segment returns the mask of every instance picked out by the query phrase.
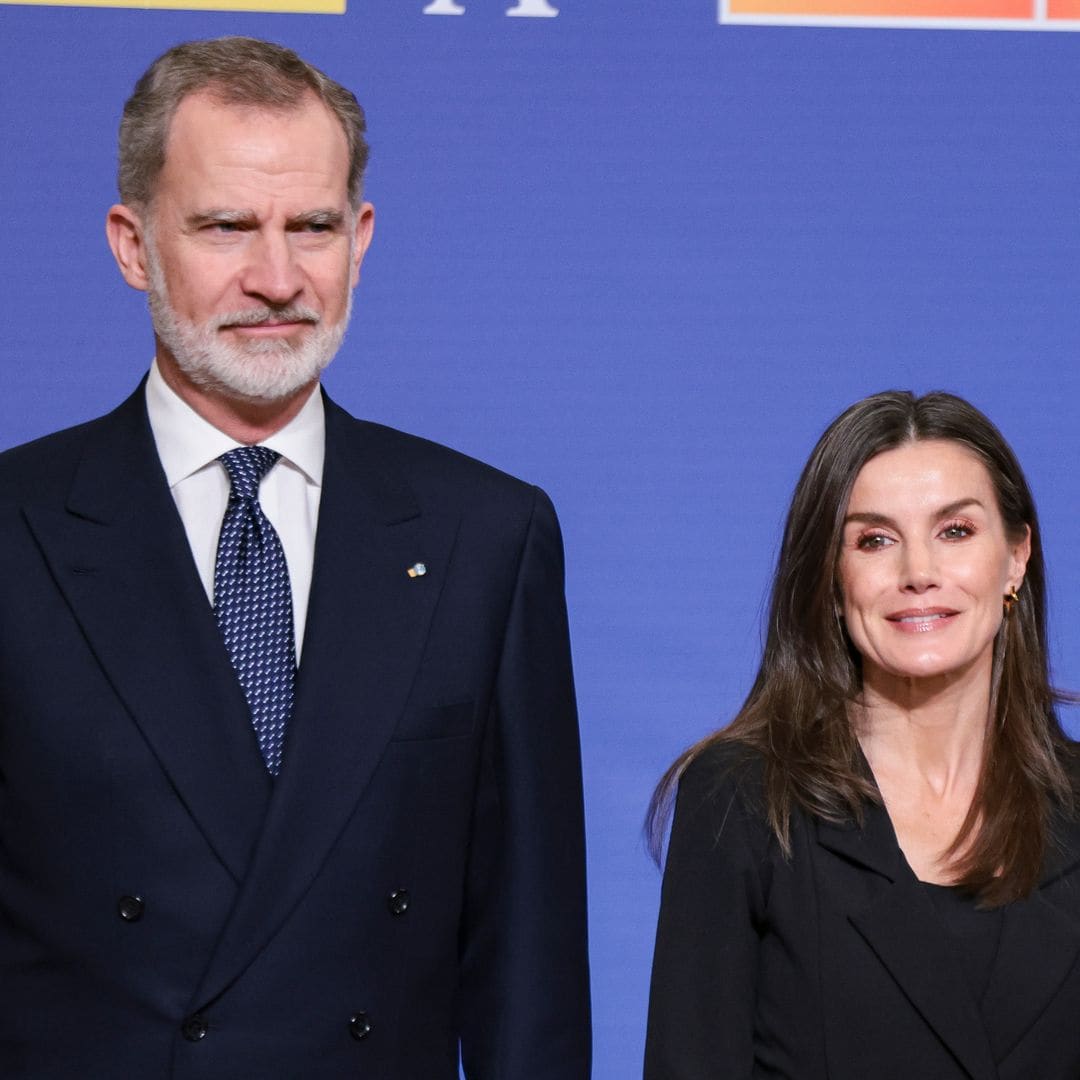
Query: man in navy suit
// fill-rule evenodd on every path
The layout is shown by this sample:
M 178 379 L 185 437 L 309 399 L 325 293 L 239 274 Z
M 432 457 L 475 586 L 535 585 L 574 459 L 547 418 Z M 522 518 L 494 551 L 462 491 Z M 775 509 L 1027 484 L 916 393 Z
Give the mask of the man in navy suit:
M 361 194 L 365 119 L 352 95 L 288 50 L 248 38 L 178 45 L 151 66 L 125 108 L 120 137 L 120 204 L 108 211 L 107 236 L 125 281 L 148 294 L 157 351 L 149 375 L 111 415 L 0 454 L 0 1076 L 44 1080 L 135 1078 L 453 1080 L 459 1069 L 476 1080 L 585 1080 L 590 1071 L 581 778 L 557 521 L 543 492 L 435 444 L 348 416 L 319 390 L 319 374 L 340 345 L 374 216 Z

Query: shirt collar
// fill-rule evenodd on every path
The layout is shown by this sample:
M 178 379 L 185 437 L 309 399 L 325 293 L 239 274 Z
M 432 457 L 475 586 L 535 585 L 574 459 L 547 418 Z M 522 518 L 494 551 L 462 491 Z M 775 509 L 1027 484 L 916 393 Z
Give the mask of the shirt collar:
M 242 445 L 210 424 L 181 399 L 162 377 L 155 359 L 151 366 L 146 385 L 146 402 L 149 420 L 158 453 L 170 488 L 213 462 L 224 453 Z M 299 412 L 288 424 L 260 444 L 280 453 L 282 458 L 300 470 L 315 486 L 321 486 L 325 453 L 325 412 L 321 393 L 317 385 Z

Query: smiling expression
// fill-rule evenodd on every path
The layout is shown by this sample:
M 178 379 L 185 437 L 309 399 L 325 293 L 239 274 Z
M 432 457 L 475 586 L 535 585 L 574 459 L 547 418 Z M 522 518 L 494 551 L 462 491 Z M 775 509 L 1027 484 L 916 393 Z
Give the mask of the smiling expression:
M 984 672 L 989 681 L 994 640 L 1002 620 L 1004 595 L 1021 584 L 1030 548 L 1029 532 L 1018 538 L 1007 535 L 988 469 L 973 452 L 957 442 L 929 440 L 909 443 L 876 456 L 863 466 L 854 483 L 845 518 L 839 563 L 843 615 L 850 638 L 862 658 L 864 686 L 898 678 L 908 680 Z

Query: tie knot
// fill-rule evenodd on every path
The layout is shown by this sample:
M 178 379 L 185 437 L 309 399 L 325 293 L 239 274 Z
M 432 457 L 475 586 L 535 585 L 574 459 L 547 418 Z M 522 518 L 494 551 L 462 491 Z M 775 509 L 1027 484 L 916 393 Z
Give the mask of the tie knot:
M 280 457 L 279 453 L 263 446 L 256 445 L 240 447 L 221 455 L 219 459 L 225 467 L 230 479 L 233 496 L 239 499 L 247 500 L 256 498 L 261 480 Z

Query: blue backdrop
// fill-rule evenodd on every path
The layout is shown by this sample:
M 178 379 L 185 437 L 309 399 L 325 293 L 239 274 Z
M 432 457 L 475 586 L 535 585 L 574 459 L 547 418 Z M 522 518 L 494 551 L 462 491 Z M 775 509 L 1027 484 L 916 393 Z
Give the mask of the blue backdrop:
M 788 496 L 803 461 L 824 424 L 853 399 L 882 388 L 950 389 L 969 397 L 999 423 L 1025 463 L 1042 511 L 1050 565 L 1056 678 L 1080 688 L 1080 568 L 1076 540 L 1080 221 L 1080 36 L 1064 33 L 721 26 L 713 0 L 556 0 L 557 18 L 507 18 L 511 0 L 465 0 L 461 17 L 423 15 L 424 0 L 353 0 L 341 16 L 0 6 L 1 446 L 104 412 L 132 388 L 153 351 L 143 297 L 124 286 L 103 242 L 103 211 L 114 199 L 114 129 L 133 81 L 155 55 L 181 39 L 242 32 L 285 42 L 355 90 L 369 113 L 373 154 L 367 189 L 379 215 L 350 334 L 326 381 L 350 411 L 448 443 L 548 488 L 562 516 L 585 756 L 598 1080 L 625 1080 L 639 1071 L 659 876 L 644 854 L 639 825 L 654 780 L 682 747 L 730 717 L 750 684 L 760 643 L 760 616 Z

